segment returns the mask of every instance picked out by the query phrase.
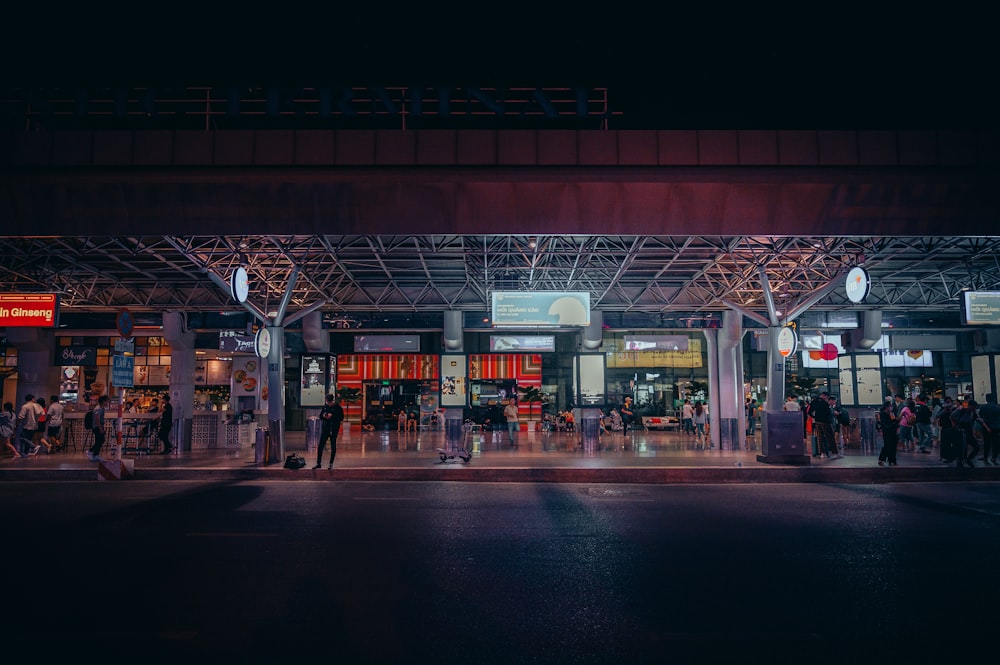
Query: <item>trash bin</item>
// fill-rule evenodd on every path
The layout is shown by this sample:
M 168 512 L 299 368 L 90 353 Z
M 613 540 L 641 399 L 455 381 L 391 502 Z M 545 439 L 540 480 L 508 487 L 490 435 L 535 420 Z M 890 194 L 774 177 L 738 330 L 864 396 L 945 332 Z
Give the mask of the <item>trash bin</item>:
M 579 429 L 581 440 L 581 444 L 585 452 L 591 452 L 600 449 L 600 423 L 601 413 L 599 409 L 591 408 L 585 408 L 580 410 L 579 425 Z
M 308 452 L 316 452 L 321 433 L 322 424 L 318 417 L 313 416 L 306 419 L 306 444 Z
M 255 464 L 264 464 L 267 458 L 269 440 L 269 434 L 267 428 L 257 428 L 255 431 Z

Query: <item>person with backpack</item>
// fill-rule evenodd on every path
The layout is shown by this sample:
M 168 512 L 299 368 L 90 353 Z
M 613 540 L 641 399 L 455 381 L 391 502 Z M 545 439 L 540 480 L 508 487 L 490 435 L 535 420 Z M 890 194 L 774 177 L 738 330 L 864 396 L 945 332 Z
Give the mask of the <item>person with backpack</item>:
M 847 449 L 850 440 L 851 422 L 851 418 L 849 413 L 842 403 L 838 400 L 834 409 L 834 416 L 837 422 L 837 426 L 840 434 L 841 448 Z
M 106 395 L 101 395 L 98 400 L 97 405 L 92 411 L 88 411 L 84 422 L 85 426 L 93 432 L 94 438 L 94 442 L 90 450 L 87 451 L 87 456 L 89 460 L 97 462 L 104 461 L 100 456 L 100 452 L 105 442 L 105 410 L 110 398 Z M 90 419 L 90 423 L 88 427 L 87 420 L 88 416 Z

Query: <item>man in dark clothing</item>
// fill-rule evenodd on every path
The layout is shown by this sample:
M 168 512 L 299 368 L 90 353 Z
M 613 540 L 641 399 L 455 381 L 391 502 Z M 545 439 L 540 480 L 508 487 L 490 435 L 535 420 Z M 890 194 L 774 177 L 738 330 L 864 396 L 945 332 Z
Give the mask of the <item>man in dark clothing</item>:
M 162 443 L 164 447 L 160 454 L 170 454 L 173 449 L 170 439 L 170 433 L 172 426 L 172 408 L 169 395 L 164 395 L 163 400 L 163 404 L 159 421 L 158 438 Z
M 928 405 L 926 396 L 921 394 L 916 397 L 915 426 L 916 439 L 919 453 L 930 453 L 932 446 L 932 438 L 933 438 L 931 425 L 932 413 Z
M 322 469 L 322 460 L 324 448 L 328 439 L 330 440 L 330 459 L 328 468 L 332 470 L 337 448 L 337 438 L 344 416 L 343 408 L 338 404 L 334 395 L 328 394 L 325 400 L 325 404 L 321 411 L 319 416 L 322 426 L 320 438 L 318 445 L 317 461 L 314 469 Z
M 813 432 L 816 434 L 820 453 L 825 453 L 831 459 L 840 456 L 837 452 L 833 434 L 832 423 L 833 416 L 831 408 L 828 402 L 829 393 L 824 391 L 810 403 L 808 414 L 813 418 Z
M 986 404 L 979 409 L 984 440 L 983 457 L 984 464 L 990 464 L 997 465 L 1000 454 L 1000 406 L 997 402 L 997 397 L 995 393 L 988 393 L 986 397 Z

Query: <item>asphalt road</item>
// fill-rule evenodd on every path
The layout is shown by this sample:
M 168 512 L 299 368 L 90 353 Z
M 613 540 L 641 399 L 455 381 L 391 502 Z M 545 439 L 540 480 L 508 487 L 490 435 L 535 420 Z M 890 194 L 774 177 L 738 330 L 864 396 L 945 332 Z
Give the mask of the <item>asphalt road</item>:
M 1 635 L 7 648 L 31 650 L 33 662 L 61 662 L 65 654 L 98 654 L 102 662 L 290 662 L 307 657 L 346 663 L 548 663 L 731 662 L 731 658 L 824 662 L 914 662 L 974 652 L 998 639 L 1000 483 L 848 485 L 606 485 L 506 483 L 247 482 L 222 483 L 148 481 L 141 483 L 1 483 L 8 568 L 3 589 Z

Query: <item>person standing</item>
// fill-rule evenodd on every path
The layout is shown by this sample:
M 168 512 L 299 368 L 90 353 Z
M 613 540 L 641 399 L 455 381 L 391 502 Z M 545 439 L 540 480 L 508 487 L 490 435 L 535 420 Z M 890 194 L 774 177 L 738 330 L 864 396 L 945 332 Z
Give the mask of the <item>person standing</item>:
M 630 426 L 633 426 L 634 412 L 632 402 L 632 398 L 626 395 L 620 414 L 622 418 L 623 435 L 628 433 Z
M 88 460 L 99 462 L 104 460 L 100 457 L 100 452 L 105 442 L 105 410 L 110 398 L 106 395 L 101 395 L 93 412 L 92 419 L 92 429 L 94 437 L 94 442 L 91 448 L 87 453 Z
M 786 412 L 801 412 L 801 407 L 795 396 L 788 395 L 785 402 L 782 406 L 782 410 Z
M 313 469 L 321 469 L 324 449 L 328 438 L 330 442 L 330 457 L 328 469 L 332 469 L 337 450 L 337 439 L 341 425 L 344 419 L 344 412 L 342 407 L 337 401 L 333 394 L 326 394 L 325 404 L 320 413 L 321 429 L 320 439 L 318 443 L 317 462 Z
M 922 394 L 917 396 L 916 400 L 914 432 L 917 445 L 918 452 L 927 454 L 931 453 L 931 449 L 933 444 L 932 421 L 932 412 L 927 403 L 927 396 Z
M 879 428 L 882 434 L 883 441 L 883 445 L 878 458 L 878 465 L 883 467 L 887 463 L 891 466 L 897 466 L 898 426 L 898 422 L 895 416 L 894 407 L 892 401 L 886 401 L 883 405 L 878 414 L 878 420 Z
M 519 410 L 516 398 L 510 398 L 503 412 L 506 420 L 509 438 L 511 445 L 516 447 L 517 443 L 515 433 L 520 429 L 519 414 Z
M 963 466 L 963 462 L 971 468 L 975 466 L 973 461 L 979 450 L 979 445 L 973 430 L 974 425 L 978 417 L 977 412 L 977 403 L 971 399 L 965 401 L 960 408 L 952 412 L 951 418 L 954 425 L 962 434 L 963 441 L 959 445 L 959 449 L 956 462 L 958 467 Z M 972 446 L 972 453 L 968 453 L 968 446 Z
M 690 399 L 685 399 L 682 406 L 682 428 L 684 432 L 691 435 L 695 434 L 693 422 L 693 407 Z
M 995 393 L 988 393 L 986 397 L 986 404 L 979 409 L 979 413 L 982 423 L 984 442 L 982 461 L 986 464 L 997 465 L 1000 454 L 1000 406 L 997 402 L 997 397 Z
M 833 415 L 829 403 L 829 393 L 824 391 L 810 403 L 809 414 L 813 420 L 813 430 L 817 437 L 819 451 L 821 455 L 825 453 L 828 459 L 839 457 L 833 435 L 832 422 Z
M 174 450 L 170 440 L 170 435 L 172 427 L 172 407 L 169 394 L 163 395 L 161 413 L 159 421 L 158 438 L 163 445 L 163 449 L 160 454 L 169 454 Z

